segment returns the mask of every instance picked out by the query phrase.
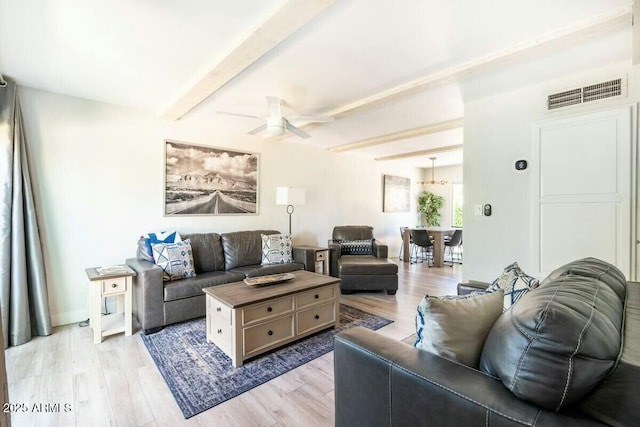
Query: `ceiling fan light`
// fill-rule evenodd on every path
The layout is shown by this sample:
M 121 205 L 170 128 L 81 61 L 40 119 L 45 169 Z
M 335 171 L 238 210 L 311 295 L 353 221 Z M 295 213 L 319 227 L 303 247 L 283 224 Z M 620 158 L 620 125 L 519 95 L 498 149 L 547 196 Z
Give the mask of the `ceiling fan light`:
M 273 136 L 278 136 L 284 134 L 284 128 L 279 126 L 268 126 L 266 130 L 267 132 L 268 133 Z
M 281 117 L 269 117 L 267 120 L 267 125 L 266 132 L 273 136 L 277 136 L 281 135 L 285 133 L 285 120 Z

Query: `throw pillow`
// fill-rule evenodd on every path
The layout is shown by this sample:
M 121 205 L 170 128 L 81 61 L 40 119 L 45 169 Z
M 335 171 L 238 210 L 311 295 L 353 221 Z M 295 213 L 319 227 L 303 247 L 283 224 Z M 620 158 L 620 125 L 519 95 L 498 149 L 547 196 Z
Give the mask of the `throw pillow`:
M 525 274 L 516 261 L 505 268 L 499 277 L 493 281 L 491 285 L 487 289 L 488 292 L 493 292 L 499 289 L 504 290 L 504 306 L 503 311 L 506 311 L 514 304 L 525 294 L 529 291 L 536 288 L 539 284 L 539 280 L 536 278 Z
M 262 242 L 262 265 L 279 264 L 289 263 L 293 262 L 291 236 L 288 234 L 275 234 L 269 235 L 261 234 Z
M 503 291 L 500 289 L 493 292 L 477 292 L 462 296 L 447 296 L 443 297 L 425 296 L 418 306 L 416 318 L 416 337 L 415 347 L 429 352 L 464 364 L 474 368 L 478 368 L 484 342 L 494 323 L 502 315 L 503 299 Z
M 152 244 L 153 253 L 155 262 L 163 271 L 163 280 L 168 281 L 192 277 L 196 276 L 190 240 L 188 239 L 184 241 L 172 243 L 156 243 Z
M 136 256 L 138 260 L 142 260 L 154 263 L 153 254 L 149 250 L 147 243 L 148 239 L 143 236 L 141 236 L 138 241 L 137 245 L 137 249 Z
M 340 242 L 342 255 L 372 255 L 372 240 L 368 239 L 369 240 L 341 240 Z
M 162 231 L 158 232 L 152 232 L 142 236 L 143 242 L 146 249 L 146 253 L 143 251 L 139 241 L 138 255 L 138 259 L 145 260 L 149 260 L 153 263 L 153 255 L 152 244 L 163 243 L 171 243 L 180 242 L 182 239 L 177 231 Z

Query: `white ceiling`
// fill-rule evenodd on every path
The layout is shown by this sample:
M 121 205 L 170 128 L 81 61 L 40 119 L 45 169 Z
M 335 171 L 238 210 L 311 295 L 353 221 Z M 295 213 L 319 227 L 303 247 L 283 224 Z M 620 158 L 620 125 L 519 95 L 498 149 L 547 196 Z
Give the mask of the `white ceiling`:
M 238 74 L 184 116 L 197 115 L 225 127 L 232 126 L 241 135 L 261 124 L 258 120 L 215 114 L 222 111 L 262 116 L 266 115 L 265 95 L 281 97 L 303 115 L 334 113 L 350 103 L 362 102 L 366 110 L 306 130 L 313 136 L 305 141 L 290 135 L 285 143 L 308 143 L 330 148 L 464 117 L 464 102 L 531 83 L 576 73 L 582 70 L 631 60 L 631 0 L 540 0 L 533 2 L 506 0 L 400 0 L 312 0 L 323 4 L 318 14 Z M 162 116 L 208 73 L 220 71 L 219 65 L 233 53 L 244 55 L 241 42 L 251 36 L 268 40 L 277 36 L 272 29 L 256 33 L 277 11 L 301 0 L 272 1 L 258 0 L 93 0 L 0 0 L 0 72 L 24 86 L 140 109 Z M 446 148 L 463 143 L 462 127 L 361 148 L 352 151 L 371 158 Z M 462 150 L 436 154 L 438 166 L 461 163 Z M 432 153 L 401 160 L 408 165 L 427 167 Z M 404 91 L 399 88 L 420 81 L 420 88 Z M 375 105 L 362 101 L 370 97 L 384 99 Z M 385 100 L 385 90 L 398 95 Z

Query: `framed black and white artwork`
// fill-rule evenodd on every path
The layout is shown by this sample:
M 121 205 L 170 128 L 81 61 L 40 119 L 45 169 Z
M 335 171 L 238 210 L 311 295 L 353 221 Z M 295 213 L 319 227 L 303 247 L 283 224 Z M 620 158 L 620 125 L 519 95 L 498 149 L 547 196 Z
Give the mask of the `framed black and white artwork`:
M 204 146 L 170 140 L 165 140 L 165 172 L 164 215 L 227 215 L 231 214 L 244 215 L 258 213 L 258 201 L 259 157 L 257 153 L 246 152 L 224 148 Z

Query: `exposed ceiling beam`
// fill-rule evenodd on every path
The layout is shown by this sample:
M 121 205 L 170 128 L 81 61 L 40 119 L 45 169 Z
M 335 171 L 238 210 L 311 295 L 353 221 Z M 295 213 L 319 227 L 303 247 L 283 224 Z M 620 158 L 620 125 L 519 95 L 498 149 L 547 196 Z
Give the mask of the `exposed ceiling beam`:
M 257 28 L 190 89 L 162 114 L 163 117 L 176 120 L 182 117 L 207 98 L 291 35 L 309 21 L 318 15 L 335 2 L 335 0 L 288 0 L 285 4 Z
M 449 146 L 441 147 L 425 150 L 403 153 L 392 155 L 375 158 L 376 161 L 380 161 L 395 160 L 407 158 L 416 157 L 441 153 L 460 150 L 465 146 L 462 144 L 458 144 Z
M 366 110 L 378 107 L 400 98 L 410 96 L 426 90 L 442 86 L 465 77 L 472 76 L 489 70 L 519 62 L 523 60 L 592 39 L 598 36 L 629 27 L 632 22 L 632 5 L 616 9 L 610 13 L 602 15 L 547 33 L 512 46 L 439 71 L 336 108 L 321 114 L 339 119 L 347 117 Z M 319 122 L 301 127 L 306 131 L 321 125 Z M 281 139 L 290 135 L 285 135 L 276 138 Z
M 636 65 L 640 64 L 640 0 L 634 0 L 633 5 L 633 16 L 632 39 L 632 65 Z
M 459 118 L 452 120 L 432 124 L 425 126 L 401 131 L 390 134 L 375 137 L 351 143 L 329 148 L 329 151 L 334 152 L 340 152 L 373 146 L 399 140 L 402 140 L 423 135 L 441 132 L 462 127 L 463 125 L 463 118 Z

